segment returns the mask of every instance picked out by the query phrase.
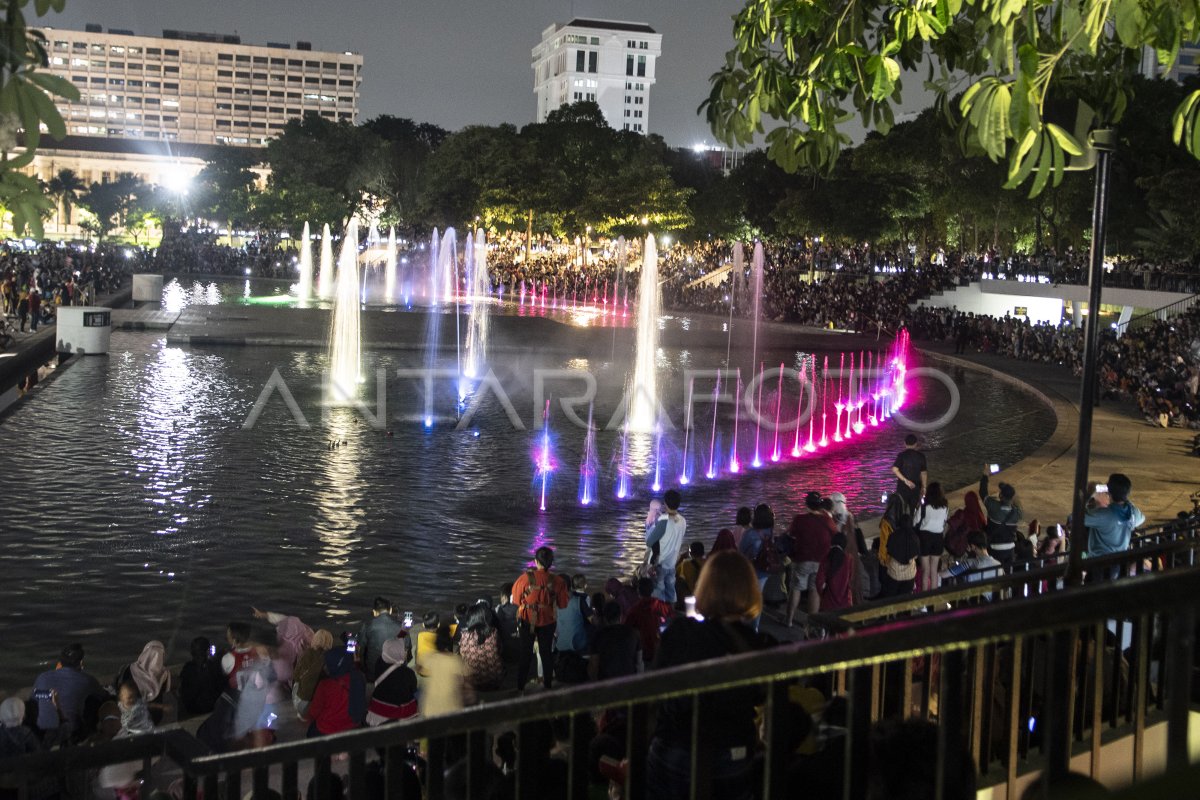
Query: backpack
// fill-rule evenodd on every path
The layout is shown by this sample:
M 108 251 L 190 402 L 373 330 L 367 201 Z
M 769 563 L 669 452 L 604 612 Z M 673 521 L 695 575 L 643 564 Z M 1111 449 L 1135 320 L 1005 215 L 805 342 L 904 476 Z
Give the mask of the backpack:
M 773 534 L 762 534 L 760 547 L 753 561 L 753 566 L 758 573 L 777 574 L 783 571 L 783 561 L 779 550 L 775 544 Z
M 891 559 L 900 563 L 907 563 L 913 561 L 920 553 L 920 544 L 919 539 L 909 520 L 904 519 L 892 531 L 886 542 L 887 554 Z
M 957 559 L 964 556 L 967 550 L 970 527 L 965 509 L 958 509 L 949 518 L 947 530 L 944 541 L 945 550 Z
M 536 626 L 542 623 L 543 616 L 540 608 L 556 609 L 552 590 L 556 577 L 547 571 L 543 571 L 547 578 L 546 583 L 540 584 L 535 583 L 534 578 L 538 571 L 534 570 L 526 570 L 527 584 L 521 596 L 518 606 L 518 620 L 522 620 L 521 611 L 529 608 L 529 623 Z

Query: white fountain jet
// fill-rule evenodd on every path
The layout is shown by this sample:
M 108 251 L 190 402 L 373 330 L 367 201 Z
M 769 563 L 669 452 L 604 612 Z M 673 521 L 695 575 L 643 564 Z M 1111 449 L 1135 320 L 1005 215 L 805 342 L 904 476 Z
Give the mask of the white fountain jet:
M 331 233 L 328 223 L 323 226 L 317 290 L 319 299 L 327 300 L 333 298 L 334 286 L 332 244 Z
M 336 298 L 330 332 L 330 391 L 332 400 L 343 402 L 354 398 L 357 394 L 361 371 L 360 288 L 358 269 L 358 236 L 357 223 L 352 221 L 349 225 L 339 258 Z
M 468 326 L 467 343 L 467 355 L 465 373 L 467 377 L 476 377 L 486 371 L 486 353 L 489 331 L 489 319 L 491 292 L 491 285 L 487 267 L 486 244 L 484 230 L 480 228 L 475 231 L 470 263 L 468 264 L 470 279 L 470 299 L 471 307 Z
M 312 298 L 313 284 L 313 264 L 309 223 L 305 221 L 300 245 L 299 262 L 299 281 L 297 294 L 301 305 L 306 303 Z
M 656 360 L 659 340 L 660 290 L 658 279 L 658 257 L 654 235 L 647 235 L 645 243 L 637 304 L 635 361 L 629 408 L 629 431 L 641 433 L 649 433 L 654 431 L 657 419 L 658 399 L 657 391 Z
M 394 227 L 390 227 L 388 236 L 385 269 L 385 303 L 391 303 L 395 301 L 395 295 L 397 272 L 397 248 Z

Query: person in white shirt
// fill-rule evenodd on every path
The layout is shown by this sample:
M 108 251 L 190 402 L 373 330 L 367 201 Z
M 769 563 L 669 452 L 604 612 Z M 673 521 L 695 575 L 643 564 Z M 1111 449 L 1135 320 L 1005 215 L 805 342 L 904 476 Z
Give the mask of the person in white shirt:
M 917 530 L 920 543 L 920 592 L 935 590 L 940 584 L 938 571 L 940 559 L 944 549 L 944 534 L 948 517 L 948 502 L 943 493 L 939 482 L 934 482 L 928 485 L 923 504 L 917 512 Z
M 681 493 L 675 489 L 670 489 L 663 495 L 667 511 L 658 518 L 657 522 L 647 529 L 646 547 L 654 548 L 657 544 L 657 563 L 659 567 L 653 596 L 672 605 L 676 602 L 675 581 L 675 568 L 686 532 L 686 520 L 678 511 L 681 501 Z

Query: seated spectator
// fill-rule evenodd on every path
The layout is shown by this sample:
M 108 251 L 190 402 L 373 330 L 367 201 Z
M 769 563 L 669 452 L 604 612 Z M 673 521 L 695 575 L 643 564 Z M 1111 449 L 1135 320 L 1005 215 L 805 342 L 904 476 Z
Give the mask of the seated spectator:
M 422 629 L 416 636 L 415 670 L 418 675 L 423 677 L 428 674 L 423 663 L 427 655 L 436 652 L 436 641 L 437 631 L 440 626 L 440 615 L 435 611 L 429 611 L 422 618 Z
M 373 727 L 399 720 L 414 717 L 418 713 L 417 694 L 417 676 L 407 665 L 411 657 L 410 647 L 411 637 L 389 639 L 383 643 L 380 662 L 377 666 L 375 686 L 366 714 L 366 723 Z
M 519 656 L 519 641 L 517 621 L 517 614 L 518 606 L 512 600 L 512 582 L 506 582 L 500 586 L 501 593 L 500 602 L 494 609 L 502 645 L 502 654 L 506 664 L 515 664 Z
M 20 756 L 40 751 L 42 746 L 35 733 L 23 724 L 27 706 L 19 698 L 9 697 L 0 703 L 0 759 Z M 0 783 L 0 796 L 4 796 L 6 789 Z M 51 698 L 52 703 L 57 698 Z
M 504 665 L 502 657 L 499 630 L 492 625 L 492 614 L 488 601 L 482 600 L 469 608 L 460 627 L 459 652 L 466 670 L 466 678 L 472 689 L 479 691 L 491 691 L 499 688 L 504 675 Z
M 820 564 L 813 588 L 819 597 L 819 610 L 826 611 L 848 608 L 853 604 L 851 584 L 854 574 L 845 552 L 846 538 L 842 533 L 832 535 L 830 549 L 826 557 Z
M 680 598 L 693 595 L 700 570 L 703 566 L 705 553 L 703 542 L 695 541 L 690 544 L 688 554 L 680 560 L 676 569 L 677 593 Z
M 124 737 L 148 733 L 154 731 L 154 725 L 150 715 L 150 710 L 135 681 L 127 681 L 119 685 L 118 692 L 118 704 L 121 720 L 121 730 L 117 737 Z
M 395 638 L 403 629 L 403 624 L 395 618 L 393 604 L 385 597 L 376 597 L 373 603 L 372 616 L 364 623 L 359 637 L 360 657 L 367 682 L 373 682 L 375 677 L 375 668 L 380 659 L 384 642 Z
M 180 700 L 184 713 L 191 715 L 207 714 L 212 712 L 218 699 L 226 684 L 225 677 L 220 668 L 220 659 L 215 657 L 215 649 L 206 637 L 197 637 L 191 641 L 190 649 L 191 660 L 182 667 L 180 675 Z
M 300 656 L 293 673 L 292 690 L 293 704 L 298 715 L 303 718 L 308 705 L 311 701 L 317 685 L 323 673 L 326 653 L 333 648 L 334 642 L 332 634 L 328 630 L 320 629 L 314 633 L 308 645 Z
M 724 528 L 719 531 L 712 547 L 710 551 L 710 555 L 720 551 L 731 550 L 735 551 L 739 548 L 731 530 L 727 528 Z
M 1001 576 L 1000 562 L 991 556 L 988 550 L 987 536 L 981 531 L 971 531 L 968 535 L 968 549 L 966 557 L 952 564 L 940 573 L 940 578 L 945 579 L 966 575 L 966 581 L 984 581 L 997 578 Z M 988 592 L 983 597 L 988 601 L 992 600 L 992 593 Z
M 610 599 L 602 608 L 602 625 L 594 636 L 588 666 L 589 677 L 593 680 L 601 680 L 632 675 L 642 672 L 644 663 L 640 637 L 637 631 L 621 622 L 621 606 Z
M 704 617 L 703 621 L 684 617 L 676 620 L 664 631 L 654 668 L 666 668 L 761 649 L 771 642 L 752 628 L 752 621 L 761 614 L 762 598 L 754 568 L 748 559 L 738 553 L 722 552 L 710 557 L 701 573 L 696 594 L 696 610 Z M 761 701 L 762 688 L 753 686 L 711 693 L 700 706 L 700 722 L 706 734 L 697 738 L 704 751 L 694 754 L 707 762 L 713 797 L 741 800 L 753 796 L 753 757 L 757 743 L 754 706 Z M 694 705 L 690 697 L 663 701 L 659 706 L 656 725 L 646 763 L 647 796 L 662 798 L 687 797 L 690 788 Z
M 616 602 L 621 609 L 623 619 L 633 605 L 638 599 L 638 594 L 631 586 L 623 582 L 618 578 L 614 577 L 608 579 L 605 584 L 605 590 L 606 600 Z
M 165 649 L 162 643 L 155 639 L 146 644 L 137 660 L 123 669 L 114 681 L 114 685 L 118 686 L 131 681 L 136 684 L 140 696 L 151 709 L 155 724 L 159 724 L 162 720 L 164 695 L 171 689 L 171 674 L 165 663 Z
M 474 695 L 466 679 L 466 669 L 461 658 L 454 651 L 453 638 L 448 624 L 442 624 L 437 628 L 435 636 L 435 651 L 426 655 L 424 662 L 427 678 L 421 690 L 420 703 L 422 716 L 429 717 L 451 713 L 462 709 L 474 700 Z
M 365 680 L 355 664 L 353 655 L 342 648 L 328 650 L 325 656 L 325 676 L 318 683 L 304 718 L 311 723 L 308 733 L 309 737 L 332 734 L 361 727 L 366 715 L 366 699 Z
M 71 644 L 63 649 L 55 669 L 41 673 L 34 681 L 33 690 L 53 690 L 55 699 L 38 699 L 37 727 L 42 731 L 45 742 L 49 745 L 64 743 L 73 738 L 81 739 L 91 733 L 82 726 L 85 705 L 89 699 L 99 699 L 104 693 L 99 683 L 92 675 L 83 671 L 84 650 L 81 644 Z

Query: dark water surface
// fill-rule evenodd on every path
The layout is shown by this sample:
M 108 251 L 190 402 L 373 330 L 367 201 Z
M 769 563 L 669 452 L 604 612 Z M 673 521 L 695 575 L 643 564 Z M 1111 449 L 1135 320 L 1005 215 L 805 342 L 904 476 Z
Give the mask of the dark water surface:
M 8 454 L 0 479 L 6 508 L 0 526 L 0 688 L 24 687 L 67 641 L 83 641 L 93 669 L 107 679 L 111 669 L 134 658 L 147 639 L 161 639 L 175 662 L 183 660 L 192 635 L 219 636 L 227 619 L 248 615 L 250 605 L 291 613 L 316 623 L 354 627 L 377 593 L 418 614 L 497 593 L 499 584 L 518 575 L 535 546 L 552 544 L 562 571 L 588 573 L 594 587 L 637 562 L 656 445 L 651 437 L 634 437 L 627 447 L 636 472 L 631 500 L 613 497 L 620 435 L 602 430 L 597 437 L 598 502 L 584 509 L 577 500 L 583 433 L 554 408 L 550 438 L 555 468 L 547 485 L 547 512 L 538 511 L 541 484 L 533 464 L 540 435 L 532 430 L 534 368 L 591 370 L 597 377 L 596 421 L 606 423 L 618 404 L 630 354 L 615 347 L 615 360 L 569 359 L 533 348 L 492 365 L 526 430 L 513 430 L 495 397 L 485 400 L 469 430 L 455 431 L 452 422 L 423 429 L 420 381 L 395 377 L 397 369 L 426 366 L 418 352 L 367 353 L 365 396 L 374 412 L 375 369 L 387 370 L 385 430 L 376 430 L 351 408 L 322 408 L 319 384 L 327 359 L 321 351 L 275 347 L 203 348 L 168 346 L 160 333 L 114 333 L 109 356 L 82 358 L 0 423 L 0 452 Z M 693 482 L 683 490 L 689 537 L 710 543 L 739 506 L 769 501 L 786 523 L 809 489 L 844 492 L 858 515 L 878 513 L 881 495 L 894 483 L 888 470 L 905 432 L 891 420 L 832 450 L 728 476 L 734 407 L 722 404 L 717 423 L 718 481 L 703 480 L 713 439 L 712 381 L 697 381 L 694 426 L 684 453 L 681 430 L 664 437 L 662 483 L 674 486 L 686 460 Z M 933 478 L 953 488 L 977 479 L 982 462 L 1014 463 L 1049 438 L 1054 416 L 1039 401 L 1004 382 L 977 372 L 951 373 L 964 407 L 947 426 L 923 436 Z M 683 369 L 721 366 L 725 350 L 671 347 L 658 354 L 665 407 L 682 424 Z M 277 393 L 250 430 L 242 427 L 268 379 L 277 368 L 311 427 L 299 427 Z M 912 414 L 931 418 L 945 408 L 949 394 L 940 384 L 923 380 L 913 386 Z M 770 415 L 794 420 L 799 396 L 793 381 L 778 400 L 769 382 L 761 402 Z M 768 364 L 797 365 L 805 356 L 777 344 L 759 355 Z M 753 457 L 755 429 L 742 419 L 737 441 L 743 464 Z M 438 386 L 440 408 L 453 408 L 453 385 Z M 581 384 L 553 384 L 546 394 L 581 394 Z M 773 448 L 774 434 L 763 429 L 758 442 L 765 460 Z M 780 433 L 782 451 L 791 451 L 794 433 Z M 441 354 L 442 366 L 453 367 L 454 354 Z

